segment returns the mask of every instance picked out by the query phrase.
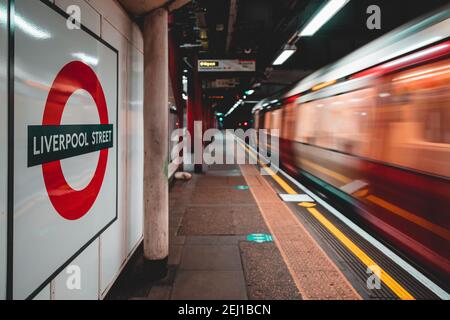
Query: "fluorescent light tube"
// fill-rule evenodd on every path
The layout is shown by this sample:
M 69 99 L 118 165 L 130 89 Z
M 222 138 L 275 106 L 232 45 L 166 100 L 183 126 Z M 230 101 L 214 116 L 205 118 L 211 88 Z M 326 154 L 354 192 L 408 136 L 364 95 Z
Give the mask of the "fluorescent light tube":
M 277 57 L 273 63 L 273 65 L 281 65 L 291 57 L 296 51 L 297 50 L 295 46 L 286 46 L 279 56 Z
M 329 0 L 328 2 L 300 32 L 300 36 L 312 36 L 326 23 L 343 7 L 350 1 L 348 0 Z

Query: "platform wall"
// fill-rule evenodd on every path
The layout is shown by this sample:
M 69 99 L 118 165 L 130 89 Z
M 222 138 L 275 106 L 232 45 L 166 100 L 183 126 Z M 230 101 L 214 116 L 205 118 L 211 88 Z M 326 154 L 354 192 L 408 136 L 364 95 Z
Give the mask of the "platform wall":
M 78 0 L 55 0 L 55 4 L 65 10 L 69 4 L 78 4 L 82 11 L 82 23 L 119 51 L 119 120 L 119 129 L 118 143 L 119 147 L 118 192 L 118 220 L 111 226 L 81 254 L 77 257 L 73 263 L 79 266 L 83 273 L 81 290 L 67 290 L 65 285 L 67 273 L 63 272 L 51 283 L 50 287 L 42 297 L 56 299 L 102 299 L 117 277 L 126 262 L 142 238 L 143 218 L 143 125 L 142 121 L 143 103 L 143 41 L 141 32 L 135 24 L 130 20 L 125 12 L 116 1 L 92 0 L 88 1 Z
M 53 3 L 66 11 L 68 5 L 78 5 L 81 9 L 81 23 L 119 51 L 119 75 L 118 112 L 119 124 L 117 129 L 118 149 L 118 219 L 111 225 L 73 260 L 69 266 L 76 265 L 81 269 L 81 289 L 69 290 L 66 285 L 69 274 L 67 268 L 56 276 L 34 299 L 103 299 L 123 267 L 142 239 L 143 223 L 143 76 L 143 38 L 140 30 L 129 18 L 126 13 L 116 1 L 94 0 L 54 0 Z M 1 17 L 0 24 L 0 299 L 5 299 L 7 275 L 6 268 L 6 243 L 7 165 L 7 84 L 6 80 L 7 70 L 7 45 L 5 11 L 7 0 L 0 0 Z

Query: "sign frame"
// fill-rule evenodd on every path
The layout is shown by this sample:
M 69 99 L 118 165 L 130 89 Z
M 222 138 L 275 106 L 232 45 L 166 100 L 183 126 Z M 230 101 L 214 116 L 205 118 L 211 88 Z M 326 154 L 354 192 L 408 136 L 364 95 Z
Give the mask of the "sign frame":
M 222 73 L 252 73 L 256 72 L 256 60 L 252 59 L 199 59 L 197 68 L 198 72 L 203 73 L 215 73 L 213 72 Z
M 7 219 L 7 268 L 6 273 L 7 279 L 6 298 L 10 300 L 14 299 L 14 283 L 13 279 L 14 245 L 14 188 L 15 184 L 14 175 L 14 166 L 15 130 L 14 126 L 15 118 L 14 114 L 15 108 L 15 103 L 14 99 L 15 93 L 15 20 L 9 18 L 15 15 L 15 6 L 16 0 L 10 0 L 8 4 L 8 46 L 10 49 L 8 55 L 8 102 L 7 106 L 8 114 L 8 146 L 7 144 L 8 154 Z M 115 222 L 118 220 L 118 178 L 119 159 L 118 155 L 119 151 L 119 70 L 120 52 L 113 46 L 89 29 L 84 24 L 80 23 L 80 29 L 112 51 L 116 56 L 116 78 L 115 95 L 116 115 L 115 120 L 116 127 L 115 152 L 110 154 L 115 157 L 115 213 L 114 218 L 110 221 L 95 234 L 63 263 L 52 272 L 49 277 L 30 293 L 25 299 L 30 300 L 35 297 L 71 263 L 106 230 Z M 38 0 L 43 4 L 66 20 L 71 16 L 49 0 Z

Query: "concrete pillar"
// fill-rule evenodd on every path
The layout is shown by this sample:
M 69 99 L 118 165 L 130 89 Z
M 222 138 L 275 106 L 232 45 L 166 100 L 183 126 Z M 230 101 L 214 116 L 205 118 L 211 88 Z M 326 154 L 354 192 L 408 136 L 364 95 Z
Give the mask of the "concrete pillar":
M 168 257 L 169 235 L 168 202 L 168 180 L 167 173 L 168 151 L 168 43 L 168 11 L 163 8 L 150 13 L 145 19 L 144 28 L 144 211 L 144 255 L 147 260 L 154 261 L 163 261 Z

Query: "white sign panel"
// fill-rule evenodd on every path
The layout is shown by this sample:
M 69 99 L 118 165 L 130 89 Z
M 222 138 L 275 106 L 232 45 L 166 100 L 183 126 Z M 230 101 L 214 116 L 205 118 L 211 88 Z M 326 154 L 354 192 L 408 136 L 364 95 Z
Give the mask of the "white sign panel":
M 256 64 L 255 60 L 224 60 L 211 59 L 207 60 L 198 60 L 198 71 L 201 72 L 256 72 Z
M 7 245 L 7 153 L 7 132 L 8 128 L 7 123 L 8 116 L 7 81 L 8 45 L 7 28 L 7 7 L 6 0 L 0 0 L 0 300 L 4 300 L 6 297 L 6 291 Z
M 288 202 L 314 202 L 314 201 L 309 195 L 305 194 L 279 194 L 280 197 L 283 201 Z
M 65 13 L 45 1 L 15 0 L 15 34 L 14 129 L 14 168 L 13 297 L 17 299 L 31 298 L 36 294 L 117 218 L 117 132 L 118 52 L 85 28 L 79 29 L 67 28 Z

